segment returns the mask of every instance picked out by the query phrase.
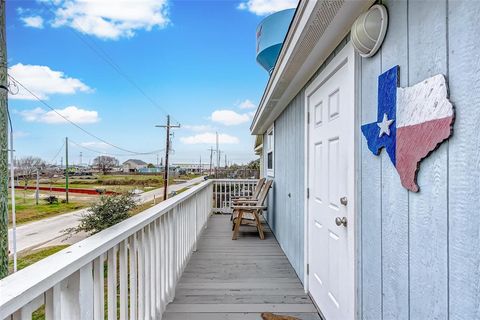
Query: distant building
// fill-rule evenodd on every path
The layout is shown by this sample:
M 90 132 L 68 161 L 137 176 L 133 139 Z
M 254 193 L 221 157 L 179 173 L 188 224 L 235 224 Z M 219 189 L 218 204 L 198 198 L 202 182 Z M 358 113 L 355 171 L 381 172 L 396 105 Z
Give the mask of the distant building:
M 136 172 L 140 170 L 141 169 L 147 168 L 148 164 L 145 162 L 141 160 L 137 159 L 129 159 L 122 164 L 123 172 Z
M 170 169 L 175 168 L 183 173 L 197 173 L 201 171 L 203 172 L 204 171 L 209 170 L 210 165 L 206 163 L 202 163 L 201 168 L 199 163 L 187 163 L 189 164 L 183 163 L 179 163 L 177 164 L 173 164 L 169 167 L 172 168 Z
M 143 173 L 160 173 L 164 171 L 163 167 L 144 167 L 146 168 L 141 168 L 137 170 L 138 172 Z

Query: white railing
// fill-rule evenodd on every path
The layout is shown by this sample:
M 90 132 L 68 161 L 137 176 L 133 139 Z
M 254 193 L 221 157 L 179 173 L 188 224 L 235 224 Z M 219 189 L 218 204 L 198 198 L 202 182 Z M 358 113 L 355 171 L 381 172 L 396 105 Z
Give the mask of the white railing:
M 218 213 L 231 213 L 231 202 L 232 196 L 243 196 L 250 195 L 254 190 L 258 180 L 254 179 L 215 179 L 213 187 L 213 207 L 212 211 Z
M 34 264 L 0 281 L 0 319 L 31 319 L 33 312 L 44 305 L 46 319 L 74 320 L 79 319 L 160 319 L 167 305 L 174 297 L 176 284 L 186 265 L 192 252 L 196 250 L 197 239 L 204 228 L 212 209 L 212 181 L 206 181 L 110 228 L 92 236 Z

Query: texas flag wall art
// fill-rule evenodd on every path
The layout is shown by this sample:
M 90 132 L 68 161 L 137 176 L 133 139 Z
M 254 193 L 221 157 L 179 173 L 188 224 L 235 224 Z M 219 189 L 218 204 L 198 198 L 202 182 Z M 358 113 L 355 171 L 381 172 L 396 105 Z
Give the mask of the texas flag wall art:
M 369 150 L 378 156 L 382 148 L 385 148 L 388 155 L 399 175 L 403 186 L 410 191 L 419 192 L 419 187 L 416 181 L 416 176 L 422 159 L 426 157 L 451 135 L 454 121 L 454 108 L 448 97 L 448 90 L 445 76 L 438 74 L 410 87 L 404 88 L 399 87 L 399 66 L 395 66 L 378 77 L 378 110 L 377 121 L 362 126 L 361 130 L 367 141 Z

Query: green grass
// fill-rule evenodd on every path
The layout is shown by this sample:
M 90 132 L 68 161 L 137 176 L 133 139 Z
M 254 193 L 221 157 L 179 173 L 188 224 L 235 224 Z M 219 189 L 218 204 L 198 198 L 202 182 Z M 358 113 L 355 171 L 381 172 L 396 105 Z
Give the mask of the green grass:
M 163 187 L 163 175 L 110 175 L 100 175 L 92 176 L 87 178 L 73 177 L 70 178 L 70 188 L 74 188 L 95 189 L 100 188 L 108 190 L 106 191 L 123 192 L 134 189 L 148 190 Z M 168 183 L 173 184 L 176 179 L 185 180 L 192 179 L 198 177 L 198 175 L 183 175 L 176 178 L 170 178 Z M 52 186 L 57 187 L 65 187 L 64 181 L 58 181 Z M 41 183 L 42 186 L 51 186 L 47 183 Z
M 15 197 L 16 205 L 16 220 L 17 224 L 21 224 L 42 219 L 53 216 L 73 211 L 87 207 L 90 205 L 90 201 L 84 201 L 72 200 L 68 203 L 61 203 L 61 198 L 57 204 L 49 204 L 42 199 L 45 197 L 40 197 L 38 206 L 34 198 L 32 198 L 33 192 L 29 191 L 22 191 L 18 190 Z M 9 219 L 10 225 L 12 220 L 11 213 L 11 198 L 9 195 Z

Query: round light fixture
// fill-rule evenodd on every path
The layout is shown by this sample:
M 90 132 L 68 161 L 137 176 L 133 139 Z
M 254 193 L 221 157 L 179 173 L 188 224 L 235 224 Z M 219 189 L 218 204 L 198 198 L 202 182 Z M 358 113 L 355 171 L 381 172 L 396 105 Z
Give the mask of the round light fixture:
M 353 24 L 351 30 L 351 37 L 353 45 L 357 52 L 363 57 L 371 57 L 378 51 L 385 37 L 388 24 L 388 16 L 386 8 L 382 5 L 377 4 L 371 7 L 369 10 L 358 17 Z

